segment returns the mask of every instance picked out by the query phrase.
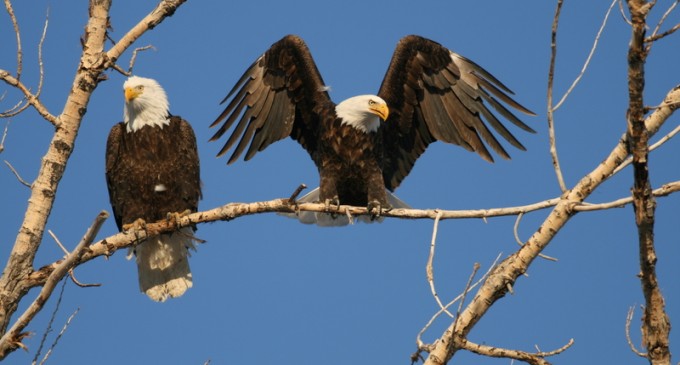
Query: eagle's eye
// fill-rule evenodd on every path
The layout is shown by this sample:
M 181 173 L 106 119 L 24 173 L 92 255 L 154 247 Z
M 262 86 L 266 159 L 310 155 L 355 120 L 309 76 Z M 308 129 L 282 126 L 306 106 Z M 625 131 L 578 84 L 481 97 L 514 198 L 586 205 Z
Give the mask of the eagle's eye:
M 139 85 L 135 87 L 137 88 L 136 89 L 140 91 L 143 91 L 144 89 L 144 85 Z
M 376 104 L 377 103 L 373 100 L 371 99 L 370 98 L 368 102 L 369 106 L 372 106 Z

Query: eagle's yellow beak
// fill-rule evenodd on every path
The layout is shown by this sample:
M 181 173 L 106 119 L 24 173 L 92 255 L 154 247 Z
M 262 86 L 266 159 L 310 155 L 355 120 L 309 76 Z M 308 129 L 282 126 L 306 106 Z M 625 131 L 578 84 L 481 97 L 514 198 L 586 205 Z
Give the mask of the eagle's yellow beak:
M 371 105 L 370 104 L 369 108 L 373 113 L 377 115 L 384 121 L 386 121 L 389 115 L 389 109 L 387 105 L 383 103 L 375 103 Z
M 134 99 L 141 95 L 143 89 L 138 87 L 127 87 L 129 88 L 125 88 L 124 93 L 126 102 L 129 102 Z

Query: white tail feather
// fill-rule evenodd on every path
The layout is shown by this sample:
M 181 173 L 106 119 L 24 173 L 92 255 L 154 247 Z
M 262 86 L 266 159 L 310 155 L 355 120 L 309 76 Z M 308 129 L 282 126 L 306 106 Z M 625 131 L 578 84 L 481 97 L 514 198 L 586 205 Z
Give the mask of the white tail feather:
M 163 234 L 149 239 L 136 246 L 135 250 L 140 289 L 155 301 L 163 302 L 170 297 L 180 297 L 187 289 L 192 287 L 192 275 L 190 271 L 188 260 L 190 255 L 188 248 L 195 249 L 192 238 L 193 231 L 189 228 L 184 228 L 178 232 L 170 234 Z
M 356 220 L 366 223 L 379 223 L 383 221 L 382 217 L 375 219 L 365 215 L 353 218 L 346 215 L 336 215 L 334 216 L 328 213 L 324 213 L 304 211 L 300 211 L 298 214 L 292 213 L 281 213 L 279 214 L 290 218 L 294 218 L 305 224 L 316 224 L 319 226 L 329 227 L 336 226 L 345 226 L 351 224 Z M 386 190 L 387 199 L 392 208 L 409 208 L 411 207 L 389 191 Z M 298 199 L 297 202 L 302 203 L 308 203 L 319 202 L 319 189 L 318 187 L 307 194 Z

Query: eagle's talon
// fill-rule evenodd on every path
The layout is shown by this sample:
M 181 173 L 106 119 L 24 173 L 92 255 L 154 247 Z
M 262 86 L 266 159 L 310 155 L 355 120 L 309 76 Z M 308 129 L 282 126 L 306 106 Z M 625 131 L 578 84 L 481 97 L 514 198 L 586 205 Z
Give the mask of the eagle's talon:
M 145 233 L 145 235 L 147 235 L 146 226 L 147 224 L 145 220 L 141 218 L 139 218 L 137 219 L 131 223 L 125 224 L 122 225 L 123 232 L 135 231 L 134 232 L 134 233 L 136 241 L 138 241 L 143 237 L 140 237 L 139 233 L 142 229 Z
M 166 216 L 166 222 L 167 220 L 169 224 L 170 223 L 174 224 L 175 227 L 179 226 L 182 218 L 192 213 L 190 209 L 187 209 L 181 212 L 168 212 Z
M 324 200 L 325 210 L 325 211 L 330 213 L 332 218 L 335 218 L 337 215 L 337 210 L 338 212 L 340 206 L 340 202 L 338 196 L 335 196 L 335 197 L 327 199 Z M 330 208 L 333 207 L 333 209 Z
M 334 197 L 329 199 L 325 199 L 324 202 L 326 212 L 331 210 L 331 206 L 333 206 L 334 210 L 337 211 L 338 210 L 340 206 L 340 202 L 338 197 L 336 196 Z
M 126 232 L 132 230 L 139 230 L 146 229 L 146 222 L 143 218 L 139 218 L 137 219 L 131 223 L 125 224 L 122 225 L 123 231 Z
M 382 203 L 377 200 L 373 200 L 368 202 L 367 208 L 368 212 L 371 214 L 371 220 L 375 220 L 381 216 L 382 209 Z M 388 205 L 387 209 L 391 208 Z

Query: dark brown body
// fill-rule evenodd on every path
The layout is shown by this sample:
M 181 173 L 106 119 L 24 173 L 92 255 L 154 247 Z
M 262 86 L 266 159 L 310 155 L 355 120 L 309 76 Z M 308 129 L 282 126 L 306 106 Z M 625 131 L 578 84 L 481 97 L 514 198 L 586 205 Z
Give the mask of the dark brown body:
M 388 207 L 380 162 L 382 161 L 380 134 L 376 132 L 364 133 L 351 126 L 342 124 L 340 119 L 336 118 L 330 128 L 325 128 L 320 135 L 317 152 L 312 157 L 318 169 L 320 177 L 320 201 L 324 202 L 329 199 L 333 201 L 337 199 L 344 204 L 358 206 L 367 206 L 368 202 L 376 201 L 384 207 Z
M 124 224 L 129 224 L 140 218 L 147 222 L 152 222 L 167 218 L 168 213 L 182 212 L 189 210 L 193 212 L 197 211 L 198 202 L 201 197 L 199 160 L 194 132 L 189 124 L 179 117 L 171 117 L 169 125 L 163 127 L 145 126 L 135 132 L 126 132 L 124 123 L 118 123 L 111 129 L 107 143 L 106 166 L 106 177 L 111 203 L 118 227 L 121 231 Z M 165 191 L 155 191 L 159 185 L 165 186 Z

